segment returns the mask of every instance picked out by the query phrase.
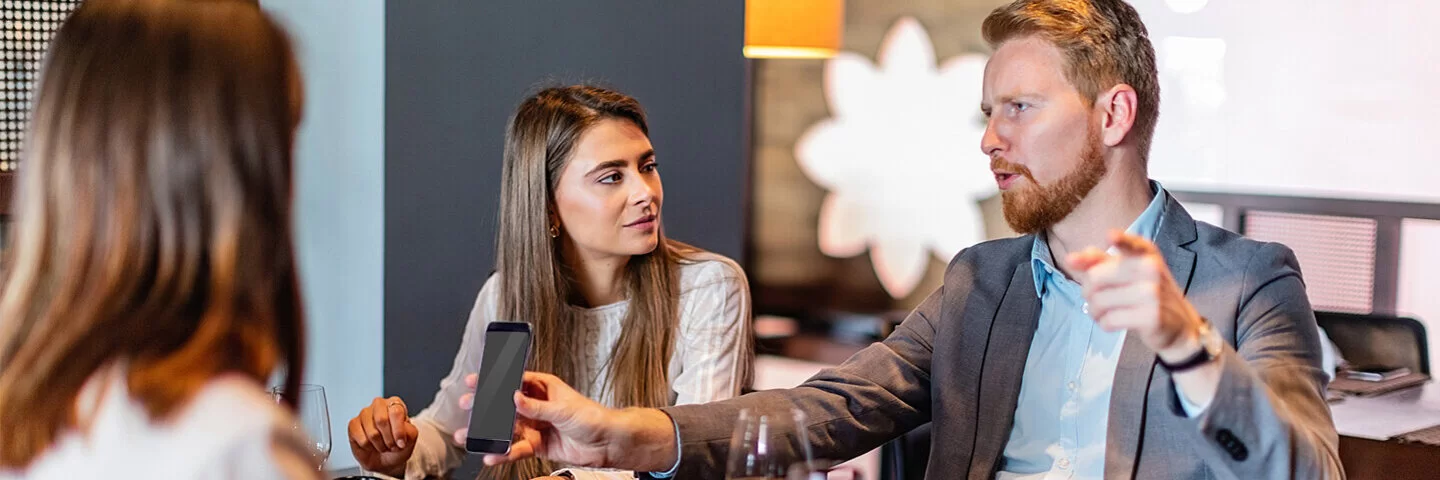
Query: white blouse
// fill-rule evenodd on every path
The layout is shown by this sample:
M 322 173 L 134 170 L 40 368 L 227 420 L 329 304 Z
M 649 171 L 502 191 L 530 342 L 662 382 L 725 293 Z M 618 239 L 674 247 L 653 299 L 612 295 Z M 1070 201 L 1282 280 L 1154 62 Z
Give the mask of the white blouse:
M 742 388 L 740 374 L 752 360 L 746 342 L 750 342 L 750 296 L 745 274 L 735 262 L 718 254 L 698 252 L 680 265 L 679 334 L 668 369 L 672 404 L 703 403 L 737 396 Z M 462 447 L 453 444 L 453 432 L 468 425 L 469 412 L 458 407 L 458 398 L 467 391 L 463 378 L 478 370 L 483 348 L 483 335 L 488 324 L 497 317 L 500 288 L 497 274 L 489 279 L 480 291 L 464 331 L 461 345 L 450 372 L 440 383 L 440 389 L 429 406 L 412 419 L 420 432 L 413 455 L 408 461 L 405 478 L 409 480 L 442 475 L 458 466 L 466 454 Z M 608 360 L 620 335 L 630 303 L 623 301 L 614 304 L 586 309 L 575 307 L 581 320 L 576 336 L 594 339 L 587 354 L 588 371 L 582 372 L 580 378 L 591 378 L 587 385 L 576 385 L 579 391 L 609 406 L 614 406 L 611 392 L 600 391 L 608 374 Z M 632 472 L 566 469 L 578 479 L 634 479 Z
M 21 472 L 0 469 L 0 480 L 49 480 L 138 478 L 247 480 L 252 479 L 322 479 L 307 451 L 303 435 L 295 430 L 291 415 L 279 407 L 260 384 L 234 373 L 210 380 L 173 418 L 157 423 L 150 420 L 142 404 L 130 396 L 122 370 L 112 366 L 96 374 L 82 389 L 77 399 L 77 415 L 89 428 L 63 432 L 53 445 Z

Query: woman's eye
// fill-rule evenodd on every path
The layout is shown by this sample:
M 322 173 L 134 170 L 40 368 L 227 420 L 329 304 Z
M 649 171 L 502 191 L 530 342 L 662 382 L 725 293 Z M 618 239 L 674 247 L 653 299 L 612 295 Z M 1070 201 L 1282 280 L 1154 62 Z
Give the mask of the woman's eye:
M 611 184 L 616 183 L 620 181 L 622 177 L 619 173 L 613 173 L 606 175 L 600 179 L 600 183 L 605 184 Z

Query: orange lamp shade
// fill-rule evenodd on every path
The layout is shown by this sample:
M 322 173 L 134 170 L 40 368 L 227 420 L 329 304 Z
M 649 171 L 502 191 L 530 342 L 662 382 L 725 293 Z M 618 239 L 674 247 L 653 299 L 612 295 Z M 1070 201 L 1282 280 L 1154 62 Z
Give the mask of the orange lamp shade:
M 743 52 L 745 57 L 754 58 L 832 58 L 840 48 L 844 19 L 844 0 L 746 0 L 745 44 Z

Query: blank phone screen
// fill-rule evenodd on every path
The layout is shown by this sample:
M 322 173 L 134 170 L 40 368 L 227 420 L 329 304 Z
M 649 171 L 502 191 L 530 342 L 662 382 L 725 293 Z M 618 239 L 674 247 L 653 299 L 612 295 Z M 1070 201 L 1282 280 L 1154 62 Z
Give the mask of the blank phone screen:
M 481 367 L 478 374 L 478 380 L 468 434 L 469 438 L 511 441 L 515 419 L 514 392 L 520 388 L 530 341 L 530 333 L 522 331 L 501 331 L 489 330 L 486 334 Z

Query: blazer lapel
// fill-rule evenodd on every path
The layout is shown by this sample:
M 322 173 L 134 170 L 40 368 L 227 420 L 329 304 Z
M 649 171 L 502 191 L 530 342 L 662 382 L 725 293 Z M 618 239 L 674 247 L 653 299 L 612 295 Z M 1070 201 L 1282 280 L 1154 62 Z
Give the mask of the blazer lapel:
M 975 446 L 969 472 L 971 478 L 992 478 L 1012 427 L 1028 351 L 1038 324 L 1041 303 L 1036 293 L 1031 264 L 1028 256 L 1017 266 L 992 322 L 982 370 Z
M 1134 475 L 1136 462 L 1139 457 L 1146 413 L 1146 400 L 1155 367 L 1157 357 L 1137 336 L 1127 335 L 1116 368 L 1109 408 L 1105 470 L 1105 479 L 1130 480 Z M 1177 201 L 1170 197 L 1165 206 L 1155 242 L 1165 259 L 1171 274 L 1183 292 L 1188 290 L 1190 279 L 1195 263 L 1195 253 L 1184 247 L 1196 239 L 1196 228 L 1193 220 Z

